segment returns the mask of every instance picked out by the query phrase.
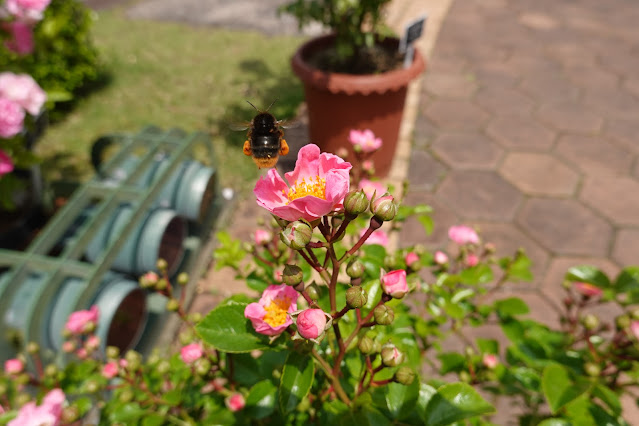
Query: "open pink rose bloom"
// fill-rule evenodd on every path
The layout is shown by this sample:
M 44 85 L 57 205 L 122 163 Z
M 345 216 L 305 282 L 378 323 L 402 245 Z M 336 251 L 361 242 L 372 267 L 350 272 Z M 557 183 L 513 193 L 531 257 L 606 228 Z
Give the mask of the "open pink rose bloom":
M 349 172 L 352 166 L 336 155 L 325 153 L 320 153 L 319 147 L 313 144 L 309 144 L 300 149 L 294 171 L 285 174 L 286 182 L 275 169 L 270 169 L 266 178 L 261 177 L 254 189 L 258 204 L 277 216 L 285 220 L 292 221 L 303 219 L 310 221 L 317 219 L 333 211 L 342 210 L 344 198 L 349 190 Z
M 475 230 L 467 226 L 463 225 L 449 227 L 448 234 L 449 238 L 456 243 L 461 245 L 468 244 L 479 244 L 479 237 Z
M 367 153 L 374 152 L 382 146 L 382 142 L 381 138 L 376 138 L 374 134 L 371 129 L 367 129 L 362 131 L 356 130 L 351 130 L 349 133 L 349 140 L 354 146 L 358 146 L 363 152 Z
M 285 284 L 280 285 L 271 285 L 264 291 L 260 299 L 257 303 L 252 303 L 247 306 L 244 313 L 245 317 L 251 320 L 253 326 L 256 332 L 267 335 L 277 335 L 283 332 L 293 322 L 288 314 L 297 310 L 297 304 L 298 292 Z

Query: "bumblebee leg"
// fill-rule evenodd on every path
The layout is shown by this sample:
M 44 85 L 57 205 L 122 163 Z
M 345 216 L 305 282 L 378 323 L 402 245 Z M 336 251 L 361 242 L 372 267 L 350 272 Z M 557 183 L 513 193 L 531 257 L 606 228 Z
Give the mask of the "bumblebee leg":
M 279 154 L 283 156 L 288 154 L 289 152 L 289 147 L 285 140 L 283 139 L 281 139 L 280 146 Z
M 244 142 L 243 151 L 243 153 L 247 156 L 251 156 L 252 154 L 252 152 L 249 139 Z

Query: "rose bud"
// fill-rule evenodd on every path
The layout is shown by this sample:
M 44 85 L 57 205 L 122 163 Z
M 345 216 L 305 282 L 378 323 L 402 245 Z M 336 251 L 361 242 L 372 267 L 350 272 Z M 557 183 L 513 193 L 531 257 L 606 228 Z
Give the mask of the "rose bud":
M 189 277 L 188 273 L 184 272 L 181 272 L 177 277 L 177 281 L 178 285 L 182 286 L 186 285 L 189 281 Z
M 78 407 L 73 405 L 69 405 L 71 406 L 64 407 L 60 415 L 60 420 L 62 420 L 63 424 L 71 424 L 80 418 L 80 411 Z
M 394 197 L 387 192 L 387 193 L 380 197 L 371 201 L 370 205 L 370 209 L 374 216 L 375 217 L 382 221 L 389 221 L 393 220 L 397 213 L 398 209 L 397 203 L 394 202 Z
M 182 360 L 187 364 L 192 364 L 203 356 L 203 349 L 199 343 L 192 343 L 181 348 L 180 353 Z
M 157 260 L 156 267 L 159 271 L 164 272 L 168 269 L 168 264 L 166 260 L 161 258 Z
M 203 376 L 207 374 L 210 371 L 211 367 L 211 362 L 206 358 L 201 358 L 195 361 L 195 370 L 197 374 Z
M 365 269 L 364 264 L 357 258 L 352 258 L 348 263 L 346 268 L 346 272 L 349 277 L 354 278 L 360 278 L 364 275 Z
M 384 325 L 389 325 L 393 322 L 394 318 L 394 311 L 390 308 L 384 305 L 378 305 L 374 310 L 374 317 L 377 324 Z
M 317 284 L 313 282 L 304 289 L 311 300 L 318 300 L 320 296 L 320 292 L 319 288 Z
M 22 372 L 24 368 L 24 363 L 20 360 L 16 358 L 12 359 L 10 359 L 4 362 L 4 372 L 10 375 L 16 375 Z
M 601 373 L 601 368 L 599 365 L 592 362 L 588 362 L 584 364 L 584 369 L 587 375 L 592 377 L 596 377 L 600 375 Z
M 482 360 L 483 365 L 488 368 L 492 369 L 496 368 L 499 362 L 498 357 L 494 354 L 484 354 Z
M 306 245 L 310 242 L 313 232 L 309 223 L 303 220 L 299 220 L 288 224 L 286 228 L 280 233 L 280 237 L 281 241 L 294 250 L 300 250 L 306 247 Z
M 120 351 L 118 347 L 114 346 L 108 346 L 106 349 L 106 355 L 108 359 L 114 359 L 119 357 Z
M 235 412 L 239 411 L 243 409 L 245 405 L 245 400 L 241 393 L 234 393 L 225 399 L 225 404 L 230 411 Z
M 414 379 L 415 379 L 416 375 L 415 371 L 411 368 L 407 366 L 401 366 L 397 371 L 394 376 L 394 380 L 399 383 L 407 386 L 413 383 Z
M 437 251 L 434 255 L 434 261 L 436 264 L 443 265 L 447 264 L 449 260 L 447 255 L 443 252 L 441 251 Z
M 105 364 L 104 365 L 101 372 L 102 376 L 106 378 L 107 379 L 111 379 L 117 376 L 119 370 L 118 365 L 117 363 L 112 361 Z
M 583 282 L 575 282 L 574 287 L 580 294 L 586 298 L 594 297 L 598 297 L 603 294 L 603 290 L 599 288 L 592 284 Z
M 299 266 L 291 264 L 287 264 L 284 268 L 282 276 L 282 281 L 286 284 L 290 286 L 295 286 L 302 282 L 303 276 L 303 271 Z
M 299 334 L 303 337 L 310 340 L 315 340 L 322 336 L 324 333 L 327 322 L 326 316 L 323 310 L 319 309 L 306 309 L 297 316 L 297 323 L 296 323 Z
M 139 278 L 139 283 L 142 288 L 149 288 L 154 287 L 159 279 L 160 279 L 157 273 L 151 271 L 146 273 Z
M 409 290 L 408 285 L 406 279 L 406 270 L 395 270 L 383 275 L 380 279 L 382 286 L 384 292 L 394 298 L 400 299 L 404 297 Z
M 272 235 L 269 231 L 261 229 L 257 229 L 255 232 L 254 236 L 254 240 L 256 245 L 259 246 L 267 245 L 272 239 Z
M 133 350 L 128 350 L 125 355 L 125 360 L 128 364 L 128 368 L 131 370 L 135 370 L 140 367 L 142 361 L 142 357 L 141 354 Z
M 408 252 L 405 257 L 404 259 L 407 266 L 413 270 L 418 270 L 420 266 L 419 261 L 420 259 L 418 254 L 414 252 Z
M 179 310 L 180 304 L 178 300 L 173 298 L 172 298 L 167 301 L 166 306 L 167 311 L 171 312 L 175 312 Z
M 595 315 L 591 314 L 588 314 L 583 317 L 582 322 L 583 326 L 587 329 L 589 330 L 593 330 L 597 328 L 600 324 L 599 320 Z
M 348 193 L 345 197 L 343 203 L 345 211 L 347 215 L 356 216 L 364 212 L 368 209 L 369 201 L 365 194 L 363 190 L 353 190 Z
M 404 354 L 399 351 L 394 345 L 390 344 L 385 344 L 382 348 L 381 352 L 382 362 L 385 366 L 390 367 L 394 367 L 400 365 L 404 360 Z
M 35 342 L 29 342 L 26 347 L 27 354 L 28 353 L 32 355 L 37 353 L 40 349 L 39 345 Z
M 346 292 L 346 302 L 349 307 L 354 308 L 360 308 L 366 304 L 368 300 L 366 291 L 363 287 L 359 286 L 355 286 L 350 288 Z
M 360 340 L 358 344 L 358 347 L 361 352 L 366 355 L 372 354 L 376 352 L 375 350 L 376 348 L 375 341 L 371 338 L 367 336 L 363 336 Z

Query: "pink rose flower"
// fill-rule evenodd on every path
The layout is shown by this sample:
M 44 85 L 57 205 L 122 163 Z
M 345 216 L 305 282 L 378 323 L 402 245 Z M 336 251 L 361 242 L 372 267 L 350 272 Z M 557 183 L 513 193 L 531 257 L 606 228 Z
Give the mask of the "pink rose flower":
M 419 262 L 420 259 L 418 254 L 414 252 L 410 252 L 406 254 L 405 258 L 405 262 L 407 266 L 409 266 L 417 262 Z
M 280 285 L 272 285 L 266 288 L 258 302 L 249 304 L 245 309 L 244 315 L 251 321 L 256 332 L 267 335 L 277 335 L 284 331 L 293 322 L 288 314 L 297 310 L 297 304 L 298 292 L 285 284 Z
M 68 320 L 64 328 L 73 334 L 81 334 L 89 330 L 93 327 L 97 325 L 99 314 L 98 308 L 94 305 L 88 310 L 82 310 L 74 312 L 70 315 Z
M 202 346 L 198 343 L 192 343 L 181 348 L 180 354 L 183 361 L 187 364 L 192 364 L 203 356 L 203 351 Z
M 362 162 L 362 169 L 370 173 L 373 173 L 374 169 L 374 165 L 373 161 L 369 160 L 366 160 Z
M 380 279 L 382 286 L 384 292 L 394 298 L 400 299 L 404 297 L 409 290 L 406 278 L 406 270 L 394 270 L 383 275 Z
M 254 237 L 255 244 L 259 246 L 268 244 L 272 239 L 272 235 L 269 231 L 261 229 L 257 229 L 255 232 Z
M 0 96 L 0 137 L 5 138 L 10 138 L 16 135 L 22 131 L 25 117 L 25 112 L 19 104 L 9 99 Z
M 316 339 L 324 333 L 327 321 L 326 315 L 324 313 L 321 309 L 306 309 L 299 314 L 297 318 L 297 328 L 300 335 L 307 339 Z
M 497 356 L 494 354 L 484 354 L 482 361 L 482 362 L 487 368 L 492 369 L 496 368 L 499 362 Z
M 373 152 L 377 150 L 382 146 L 382 142 L 381 138 L 376 138 L 374 134 L 370 129 L 367 129 L 362 131 L 354 130 L 349 131 L 349 141 L 353 144 L 356 149 L 361 149 L 362 152 L 368 153 Z
M 453 226 L 449 228 L 448 235 L 450 239 L 456 243 L 461 245 L 468 244 L 479 244 L 479 237 L 475 231 L 471 228 L 464 225 L 458 226 Z
M 388 237 L 386 233 L 381 229 L 377 229 L 371 234 L 364 244 L 378 244 L 382 246 L 388 246 Z M 366 231 L 362 230 L 360 233 L 360 239 Z
M 574 282 L 574 286 L 577 291 L 584 296 L 589 297 L 595 297 L 603 295 L 603 290 L 596 286 L 592 284 L 583 282 Z
M 65 341 L 64 343 L 63 341 L 62 348 L 63 352 L 68 353 L 70 353 L 74 351 L 76 347 L 76 344 L 72 341 Z
M 102 376 L 109 380 L 113 378 L 118 374 L 118 369 L 119 371 L 118 365 L 116 362 L 112 361 L 113 362 L 109 362 L 104 365 L 101 372 Z
M 245 400 L 242 394 L 238 393 L 234 393 L 225 399 L 225 404 L 230 411 L 235 412 L 243 409 L 245 405 Z
M 436 264 L 442 265 L 447 264 L 449 260 L 447 255 L 444 252 L 440 251 L 436 251 L 436 253 L 434 255 L 434 260 Z
M 61 389 L 53 389 L 45 396 L 40 406 L 36 406 L 35 402 L 30 402 L 23 405 L 15 418 L 8 423 L 8 426 L 16 426 L 39 425 L 56 426 L 60 424 L 60 417 L 62 413 L 62 406 L 66 398 Z
M 475 254 L 472 253 L 468 254 L 465 261 L 466 261 L 467 266 L 471 267 L 476 266 L 479 262 L 479 257 Z
M 22 372 L 24 368 L 24 364 L 21 360 L 17 359 L 10 359 L 4 362 L 4 370 L 7 374 L 14 375 L 18 374 Z
M 11 158 L 7 155 L 4 151 L 0 150 L 0 177 L 3 175 L 10 173 L 14 170 L 14 165 Z
M 85 343 L 85 349 L 90 352 L 94 351 L 95 350 L 99 347 L 100 343 L 100 339 L 97 335 L 92 335 L 87 338 L 87 339 Z
M 26 74 L 16 74 L 9 72 L 0 73 L 0 96 L 6 98 L 15 102 L 32 115 L 37 115 L 42 108 L 47 98 L 45 93 L 35 81 L 32 77 Z
M 282 179 L 275 169 L 270 169 L 266 178 L 261 177 L 254 189 L 258 204 L 266 209 L 276 216 L 289 221 L 304 219 L 311 222 L 333 211 L 342 210 L 344 198 L 349 190 L 349 172 L 352 165 L 335 155 L 327 153 L 320 153 L 319 147 L 310 143 L 300 149 L 294 171 L 285 174 L 286 181 Z
M 44 10 L 46 9 L 50 2 L 50 0 L 6 0 L 5 6 L 8 11 L 17 18 L 21 20 L 26 20 L 30 22 L 35 22 L 42 19 Z
M 3 24 L 5 31 L 9 33 L 9 39 L 5 41 L 5 47 L 10 51 L 21 56 L 27 55 L 33 52 L 34 48 L 34 43 L 33 30 L 30 24 L 20 21 L 15 21 Z
M 387 192 L 387 187 L 383 185 L 377 181 L 373 181 L 366 179 L 362 179 L 359 184 L 359 189 L 363 190 L 369 200 L 373 197 L 374 194 L 379 197 Z
M 633 320 L 630 325 L 630 329 L 635 338 L 639 340 L 639 320 Z
M 76 351 L 76 355 L 80 360 L 84 360 L 87 359 L 89 354 L 86 348 L 85 347 L 81 347 Z

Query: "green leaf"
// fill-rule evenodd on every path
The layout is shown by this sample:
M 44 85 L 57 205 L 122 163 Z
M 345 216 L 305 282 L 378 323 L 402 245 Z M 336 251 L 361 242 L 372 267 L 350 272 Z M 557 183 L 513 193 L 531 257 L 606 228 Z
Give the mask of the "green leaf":
M 514 297 L 501 300 L 495 302 L 495 309 L 500 317 L 503 318 L 526 314 L 529 313 L 529 309 L 525 302 L 519 298 Z
M 564 419 L 556 418 L 549 418 L 551 419 L 546 419 L 539 423 L 538 426 L 572 426 L 571 422 L 568 421 Z
M 268 287 L 270 283 L 269 283 L 261 277 L 254 271 L 246 277 L 246 283 L 248 287 L 260 293 L 264 291 Z
M 232 302 L 225 305 L 218 306 L 214 309 L 196 326 L 196 330 L 202 339 L 207 343 L 222 351 L 235 353 L 244 352 L 249 352 L 253 350 L 261 350 L 269 348 L 269 342 L 267 336 L 262 335 L 255 332 L 249 320 L 244 317 L 244 311 L 247 305 L 244 303 Z
M 250 391 L 246 399 L 246 406 L 244 410 L 248 416 L 254 419 L 261 419 L 270 415 L 275 411 L 276 405 L 275 397 L 277 393 L 277 387 L 269 380 L 265 380 L 256 384 Z
M 390 383 L 382 388 L 386 404 L 386 406 L 391 418 L 400 420 L 408 417 L 415 407 L 419 396 L 419 388 L 420 382 L 416 378 L 411 385 L 406 386 L 399 383 Z
M 446 425 L 483 414 L 494 412 L 494 407 L 482 398 L 470 385 L 463 383 L 455 383 L 442 386 L 437 391 L 430 399 L 426 407 L 425 414 L 425 424 L 431 426 Z
M 166 420 L 166 416 L 155 413 L 147 413 L 144 417 L 141 422 L 142 426 L 160 426 L 165 424 Z
M 624 268 L 618 276 L 615 281 L 614 287 L 617 293 L 639 290 L 639 267 L 633 266 L 635 267 L 628 267 Z
M 593 388 L 592 395 L 599 398 L 603 402 L 611 409 L 612 413 L 618 416 L 621 415 L 622 407 L 619 398 L 616 393 L 609 388 L 605 386 L 600 384 Z
M 438 354 L 437 358 L 441 361 L 440 374 L 444 375 L 450 372 L 458 372 L 466 368 L 466 360 L 464 356 L 455 352 L 451 352 L 447 353 Z
M 493 339 L 476 338 L 476 342 L 480 351 L 485 354 L 499 354 L 499 344 L 497 340 Z
M 422 225 L 426 234 L 429 235 L 433 232 L 434 224 L 433 220 L 429 215 L 418 216 L 418 220 Z
M 292 411 L 308 393 L 311 387 L 314 376 L 314 363 L 310 355 L 291 352 L 288 356 L 284 366 L 280 382 L 279 393 L 279 403 L 281 411 L 286 414 Z
M 109 415 L 109 419 L 112 423 L 116 423 L 135 424 L 137 420 L 148 413 L 145 409 L 141 408 L 139 404 L 135 403 L 127 403 L 120 406 L 116 409 Z
M 573 267 L 568 270 L 565 278 L 569 281 L 576 281 L 589 283 L 604 289 L 609 288 L 611 285 L 610 281 L 606 275 L 598 269 L 592 266 L 586 265 Z
M 577 384 L 566 368 L 558 364 L 553 363 L 545 367 L 542 374 L 542 390 L 549 404 L 551 413 L 555 414 L 558 410 L 584 393 L 588 388 L 587 384 Z
M 426 421 L 426 410 L 427 406 L 433 395 L 437 394 L 437 390 L 434 387 L 424 383 L 420 383 L 419 393 L 416 407 L 420 418 L 423 423 L 427 422 Z
M 459 274 L 460 281 L 465 284 L 470 285 L 484 284 L 493 281 L 493 273 L 491 268 L 487 265 L 483 264 L 478 265 L 464 270 Z
M 533 275 L 530 269 L 532 263 L 530 259 L 524 254 L 519 254 L 513 261 L 509 266 L 507 272 L 509 281 L 522 281 L 529 282 L 533 280 Z

